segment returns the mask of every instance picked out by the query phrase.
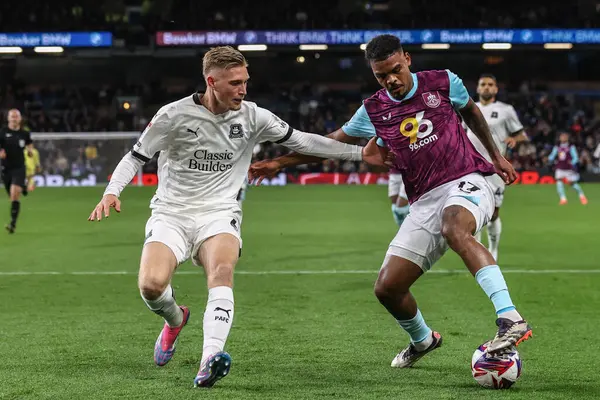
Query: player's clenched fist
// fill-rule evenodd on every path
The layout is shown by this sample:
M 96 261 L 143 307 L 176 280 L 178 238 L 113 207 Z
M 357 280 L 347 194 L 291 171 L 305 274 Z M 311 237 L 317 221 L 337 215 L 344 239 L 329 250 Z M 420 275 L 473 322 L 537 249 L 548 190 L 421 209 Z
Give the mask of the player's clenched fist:
M 112 206 L 117 212 L 121 212 L 121 203 L 117 196 L 110 194 L 106 194 L 102 199 L 97 205 L 90 215 L 88 219 L 90 221 L 100 221 L 103 217 L 103 213 L 105 218 L 109 218 L 110 209 Z

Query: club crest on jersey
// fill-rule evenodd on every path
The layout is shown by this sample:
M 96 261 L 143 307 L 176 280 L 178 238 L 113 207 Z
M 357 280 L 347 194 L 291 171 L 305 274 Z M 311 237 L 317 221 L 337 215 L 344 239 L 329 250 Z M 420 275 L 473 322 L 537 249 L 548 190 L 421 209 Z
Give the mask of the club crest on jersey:
M 437 108 L 441 103 L 441 98 L 438 92 L 437 91 L 435 92 L 427 92 L 422 94 L 422 96 L 423 100 L 428 107 L 433 108 Z
M 495 111 L 491 113 L 491 118 L 498 118 L 498 112 Z
M 242 125 L 237 123 L 236 124 L 232 124 L 230 127 L 229 138 L 243 138 L 244 134 L 243 133 Z

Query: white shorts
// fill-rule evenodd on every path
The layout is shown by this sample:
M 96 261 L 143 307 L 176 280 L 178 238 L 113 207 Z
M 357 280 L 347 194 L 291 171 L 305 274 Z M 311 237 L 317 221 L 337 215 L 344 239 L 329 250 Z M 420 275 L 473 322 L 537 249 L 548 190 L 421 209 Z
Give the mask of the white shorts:
M 401 174 L 389 174 L 388 189 L 388 197 L 397 196 L 407 199 L 407 195 Z
M 155 242 L 163 243 L 173 251 L 179 265 L 191 257 L 194 265 L 200 265 L 197 255 L 199 249 L 203 242 L 213 236 L 223 233 L 228 233 L 238 238 L 240 250 L 242 246 L 242 240 L 240 234 L 242 215 L 240 208 L 233 208 L 229 210 L 221 210 L 206 212 L 180 214 L 155 209 L 147 222 L 145 229 L 146 238 L 144 244 Z
M 443 209 L 453 205 L 459 205 L 469 210 L 476 220 L 476 233 L 488 223 L 494 213 L 494 192 L 484 176 L 474 173 L 444 184 L 428 192 L 411 205 L 410 213 L 401 226 L 397 234 L 390 244 L 387 254 L 404 258 L 415 263 L 425 271 L 429 270 L 445 253 L 448 248 L 447 244 L 441 233 Z
M 497 173 L 493 175 L 485 177 L 494 192 L 495 206 L 496 208 L 500 208 L 502 206 L 504 195 L 506 185 L 502 179 Z
M 569 183 L 579 182 L 580 176 L 576 171 L 569 169 L 570 170 L 556 169 L 555 174 L 555 178 L 558 182 L 558 180 L 562 180 L 566 179 Z

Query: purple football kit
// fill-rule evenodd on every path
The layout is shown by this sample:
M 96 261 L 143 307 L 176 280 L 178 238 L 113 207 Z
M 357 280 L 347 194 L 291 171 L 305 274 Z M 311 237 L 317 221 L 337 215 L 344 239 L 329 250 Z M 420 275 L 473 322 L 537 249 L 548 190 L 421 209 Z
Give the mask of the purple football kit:
M 474 147 L 464 131 L 461 118 L 456 110 L 466 106 L 470 98 L 460 78 L 448 70 L 426 71 L 412 74 L 413 87 L 402 100 L 395 99 L 383 88 L 366 100 L 352 118 L 341 129 L 350 136 L 370 137 L 377 136 L 379 145 L 384 145 L 395 155 L 394 166 L 402 175 L 408 198 L 411 204 L 410 212 L 390 245 L 388 253 L 413 261 L 423 269 L 428 270 L 447 251 L 447 245 L 441 234 L 442 213 L 445 208 L 454 205 L 462 206 L 471 212 L 475 218 L 478 230 L 488 222 L 494 210 L 494 193 L 484 177 L 495 174 L 494 168 Z

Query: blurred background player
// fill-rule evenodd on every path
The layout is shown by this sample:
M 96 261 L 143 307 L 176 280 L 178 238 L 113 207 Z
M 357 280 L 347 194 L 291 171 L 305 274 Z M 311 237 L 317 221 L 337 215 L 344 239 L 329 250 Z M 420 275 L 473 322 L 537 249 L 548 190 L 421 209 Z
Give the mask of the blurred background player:
M 392 212 L 394 219 L 398 226 L 402 225 L 403 222 L 409 212 L 409 203 L 401 173 L 396 168 L 390 168 L 388 186 L 388 195 L 390 199 Z
M 555 175 L 557 190 L 560 200 L 559 204 L 563 205 L 567 204 L 567 198 L 565 192 L 563 180 L 570 185 L 577 191 L 581 204 L 586 205 L 588 201 L 581 187 L 578 182 L 580 178 L 577 168 L 579 160 L 578 154 L 575 146 L 569 143 L 569 134 L 564 132 L 559 135 L 559 144 L 554 147 L 548 159 L 551 164 L 555 163 Z
M 26 172 L 26 186 L 22 193 L 25 195 L 29 192 L 32 192 L 35 188 L 35 182 L 34 178 L 35 174 L 41 172 L 41 167 L 39 153 L 37 149 L 32 145 L 31 149 L 25 149 L 24 152 Z
M 497 81 L 494 75 L 488 74 L 482 74 L 479 79 L 477 89 L 479 100 L 476 104 L 481 111 L 490 129 L 494 141 L 502 156 L 506 156 L 507 147 L 513 149 L 519 142 L 528 141 L 527 136 L 513 106 L 496 100 L 498 90 Z M 498 251 L 502 227 L 499 211 L 503 203 L 505 184 L 498 175 L 493 175 L 486 178 L 494 190 L 495 206 L 494 213 L 487 226 L 488 242 L 488 248 L 494 259 L 498 262 Z M 469 128 L 466 132 L 476 148 L 487 160 L 491 161 L 489 154 L 481 142 Z M 476 234 L 477 241 L 481 241 L 482 230 Z
M 32 140 L 29 132 L 22 129 L 21 125 L 22 119 L 20 111 L 16 109 L 10 109 L 7 114 L 8 120 L 8 126 L 0 130 L 0 159 L 2 163 L 2 178 L 7 192 L 10 197 L 11 203 L 10 213 L 11 219 L 9 223 L 5 226 L 6 230 L 11 234 L 15 232 L 18 217 L 20 210 L 20 197 L 26 187 L 25 178 L 26 180 L 25 154 L 32 156 Z

